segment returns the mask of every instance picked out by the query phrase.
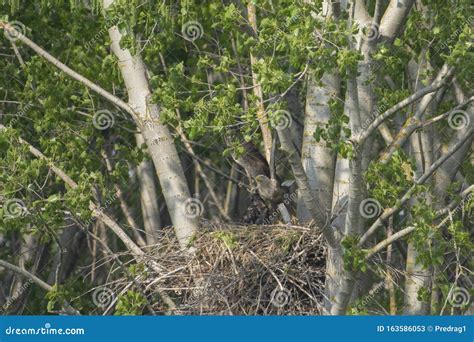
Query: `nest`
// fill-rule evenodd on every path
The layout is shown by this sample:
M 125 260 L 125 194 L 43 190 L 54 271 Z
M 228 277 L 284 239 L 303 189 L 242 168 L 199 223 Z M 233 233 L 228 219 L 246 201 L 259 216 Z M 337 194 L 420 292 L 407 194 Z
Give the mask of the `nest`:
M 191 257 L 180 251 L 171 229 L 162 230 L 161 246 L 153 248 L 153 258 L 165 271 L 148 279 L 148 289 L 164 291 L 177 305 L 172 314 L 201 315 L 314 315 L 321 313 L 325 275 L 325 261 L 326 253 L 322 236 L 307 228 L 280 226 L 257 226 L 213 225 L 209 224 L 191 241 L 195 252 Z M 153 311 L 164 312 L 167 308 L 162 302 L 158 301 L 153 304 Z

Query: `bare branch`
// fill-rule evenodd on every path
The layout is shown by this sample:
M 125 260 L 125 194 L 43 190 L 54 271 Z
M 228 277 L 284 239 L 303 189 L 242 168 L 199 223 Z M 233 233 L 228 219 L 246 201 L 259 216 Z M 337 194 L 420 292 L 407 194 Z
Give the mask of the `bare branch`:
M 16 273 L 29 279 L 38 285 L 45 290 L 49 292 L 55 290 L 52 286 L 42 280 L 33 274 L 29 272 L 24 269 L 9 263 L 5 261 L 0 259 L 0 266 L 5 268 Z M 80 315 L 79 311 L 75 309 L 68 303 L 64 300 L 63 306 L 66 313 L 70 315 Z
M 403 229 L 392 235 L 386 239 L 382 241 L 373 247 L 369 250 L 366 256 L 366 260 L 370 259 L 372 256 L 384 249 L 391 244 L 407 235 L 416 229 L 413 225 Z

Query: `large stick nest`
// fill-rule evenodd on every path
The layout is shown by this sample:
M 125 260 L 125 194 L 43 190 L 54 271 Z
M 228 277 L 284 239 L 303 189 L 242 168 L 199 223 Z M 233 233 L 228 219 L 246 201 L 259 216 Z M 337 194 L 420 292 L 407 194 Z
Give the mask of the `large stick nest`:
M 261 315 L 321 314 L 323 298 L 322 294 L 324 283 L 326 251 L 321 236 L 308 228 L 279 226 L 259 226 L 209 225 L 193 238 L 192 245 L 196 252 L 189 256 L 179 250 L 172 230 L 163 230 L 159 246 L 153 248 L 153 258 L 166 271 L 151 278 L 148 288 L 160 289 L 168 294 L 178 306 L 172 314 Z M 161 313 L 166 307 L 160 301 L 153 304 L 153 309 Z

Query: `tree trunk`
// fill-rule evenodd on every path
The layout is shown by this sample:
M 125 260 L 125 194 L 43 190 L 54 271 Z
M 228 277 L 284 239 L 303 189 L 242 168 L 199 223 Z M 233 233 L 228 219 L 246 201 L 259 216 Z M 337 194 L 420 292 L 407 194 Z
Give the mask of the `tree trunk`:
M 157 241 L 156 236 L 157 232 L 161 226 L 160 213 L 158 202 L 153 165 L 151 161 L 147 160 L 143 160 L 137 167 L 137 176 L 140 188 L 140 196 L 141 208 L 147 244 L 150 245 L 156 244 Z M 137 145 L 140 146 L 145 142 L 142 134 L 136 134 Z
M 196 216 L 188 209 L 193 205 L 180 160 L 172 137 L 168 129 L 160 120 L 160 110 L 157 105 L 148 103 L 151 92 L 146 74 L 146 68 L 140 54 L 132 56 L 129 50 L 120 48 L 119 42 L 122 36 L 117 26 L 113 26 L 108 30 L 111 41 L 111 48 L 119 61 L 119 67 L 127 89 L 130 105 L 138 115 L 140 122 L 136 124 L 140 127 L 154 164 L 161 187 L 176 234 L 181 247 L 186 248 L 190 239 L 198 228 L 198 221 Z M 113 4 L 114 0 L 104 0 L 104 8 L 106 9 Z

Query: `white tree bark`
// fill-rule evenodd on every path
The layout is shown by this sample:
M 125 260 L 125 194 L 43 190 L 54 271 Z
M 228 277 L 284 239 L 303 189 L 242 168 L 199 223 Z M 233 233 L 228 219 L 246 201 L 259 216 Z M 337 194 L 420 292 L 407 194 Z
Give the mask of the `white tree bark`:
M 334 98 L 339 96 L 340 84 L 340 76 L 335 72 L 332 74 L 324 74 L 319 83 L 318 80 L 310 79 L 307 88 L 302 151 L 302 163 L 307 175 L 310 187 L 321 205 L 323 210 L 330 216 L 332 206 L 336 153 L 326 146 L 326 141 L 322 140 L 317 142 L 314 137 L 314 132 L 318 126 L 322 127 L 329 121 L 331 114 L 329 107 L 329 101 Z M 299 195 L 298 208 L 298 218 L 301 223 L 308 222 L 312 217 L 304 205 L 303 199 Z
M 155 173 L 152 162 L 148 160 L 144 160 L 137 166 L 137 176 L 140 188 L 140 196 L 141 208 L 147 244 L 152 245 L 157 242 L 156 235 L 161 225 L 160 214 L 157 191 L 156 192 Z M 136 134 L 137 145 L 140 146 L 145 142 L 144 138 L 142 134 Z
M 160 122 L 160 110 L 157 104 L 149 104 L 149 97 L 151 93 L 146 75 L 146 68 L 140 54 L 132 56 L 129 50 L 121 48 L 119 43 L 122 36 L 117 26 L 113 26 L 109 30 L 112 51 L 119 60 L 119 67 L 127 89 L 129 100 L 129 104 L 139 116 L 142 132 L 154 164 L 176 234 L 181 247 L 186 248 L 190 239 L 198 228 L 198 221 L 196 216 L 188 212 L 187 206 L 191 204 L 189 190 L 179 157 L 172 137 L 167 127 Z M 104 0 L 104 8 L 106 9 L 112 5 L 115 0 Z
M 326 142 L 322 138 L 318 143 L 314 137 L 315 130 L 318 126 L 322 127 L 327 124 L 331 116 L 331 112 L 329 106 L 331 100 L 340 98 L 340 90 L 341 82 L 339 73 L 335 70 L 325 73 L 319 81 L 313 77 L 309 78 L 307 86 L 302 151 L 301 160 L 308 179 L 310 189 L 318 199 L 322 210 L 326 212 L 328 217 L 331 215 L 333 199 L 334 178 L 336 163 L 336 153 L 326 146 Z M 327 1 L 323 1 L 323 17 L 330 18 L 337 18 L 340 14 L 340 4 L 336 2 L 332 4 Z M 308 222 L 312 217 L 305 205 L 301 192 L 298 199 L 297 214 L 298 220 L 302 223 Z

